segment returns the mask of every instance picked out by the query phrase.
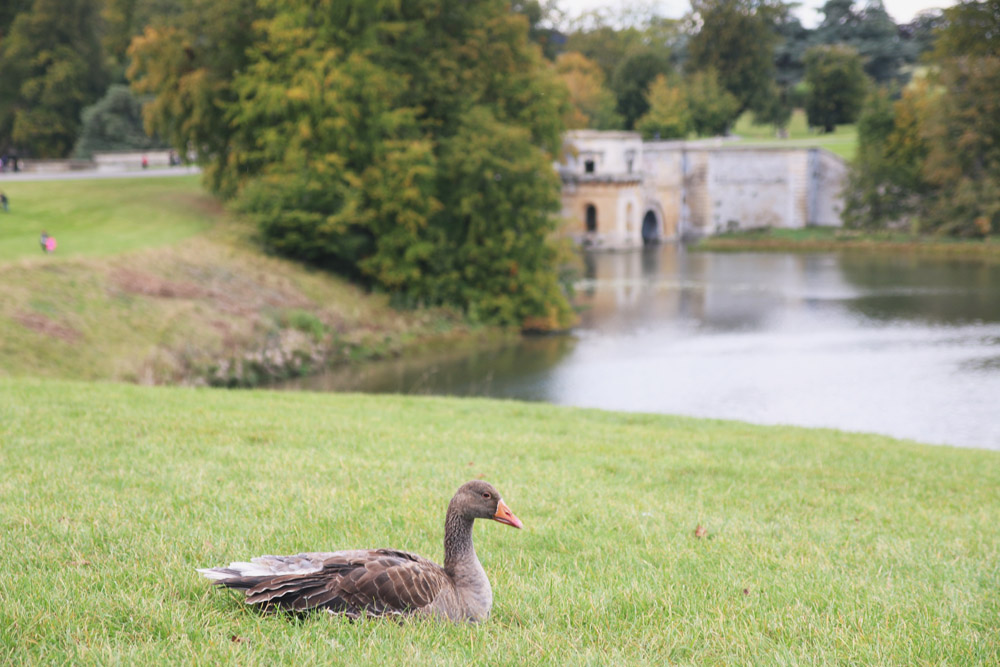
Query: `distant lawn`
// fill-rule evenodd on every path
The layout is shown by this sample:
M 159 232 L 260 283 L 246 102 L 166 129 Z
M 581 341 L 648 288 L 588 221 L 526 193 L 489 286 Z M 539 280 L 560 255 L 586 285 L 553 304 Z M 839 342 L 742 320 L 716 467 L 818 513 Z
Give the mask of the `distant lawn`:
M 854 251 L 911 252 L 1000 261 L 1000 236 L 983 239 L 966 239 L 942 236 L 912 234 L 900 231 L 871 231 L 826 227 L 806 227 L 799 229 L 767 228 L 721 234 L 700 240 L 693 248 L 697 250 L 714 251 L 801 251 L 806 252 L 848 250 Z
M 1000 663 L 1000 452 L 914 445 L 877 436 L 484 400 L 178 389 L 0 379 L 0 595 L 0 664 L 462 664 L 725 664 L 994 665 Z M 440 560 L 444 508 L 458 484 L 481 475 L 495 483 L 526 527 L 521 531 L 482 521 L 475 530 L 477 550 L 494 586 L 495 602 L 492 619 L 478 626 L 378 621 L 351 622 L 318 613 L 301 619 L 255 613 L 230 592 L 214 589 L 193 570 L 265 553 L 372 546 L 404 548 Z
M 748 112 L 742 115 L 733 128 L 731 133 L 742 138 L 741 144 L 749 145 L 818 147 L 827 149 L 847 160 L 853 159 L 857 148 L 857 131 L 855 125 L 839 125 L 834 133 L 822 134 L 808 127 L 805 111 L 798 109 L 794 111 L 788 127 L 788 138 L 776 138 L 774 127 L 767 125 L 752 125 L 752 114 Z
M 58 247 L 53 257 L 110 255 L 140 248 L 168 245 L 206 230 L 218 216 L 220 204 L 201 189 L 199 175 L 157 178 L 105 179 L 25 182 L 19 181 L 0 181 L 0 189 L 10 198 L 10 212 L 0 212 L 0 262 L 42 255 L 37 238 L 43 230 L 57 239 Z

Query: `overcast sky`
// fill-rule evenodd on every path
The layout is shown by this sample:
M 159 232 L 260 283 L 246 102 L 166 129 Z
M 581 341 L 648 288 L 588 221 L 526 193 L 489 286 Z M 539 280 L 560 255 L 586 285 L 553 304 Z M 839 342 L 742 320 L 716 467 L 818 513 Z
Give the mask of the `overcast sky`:
M 609 8 L 616 11 L 629 6 L 653 6 L 657 8 L 660 15 L 677 19 L 687 12 L 690 6 L 689 0 L 556 0 L 559 6 L 573 16 L 592 9 Z M 922 9 L 946 7 L 956 3 L 952 0 L 883 0 L 886 9 L 897 23 L 909 22 Z M 816 10 L 824 4 L 826 0 L 801 0 L 798 15 L 803 24 L 808 27 L 814 27 L 822 16 Z

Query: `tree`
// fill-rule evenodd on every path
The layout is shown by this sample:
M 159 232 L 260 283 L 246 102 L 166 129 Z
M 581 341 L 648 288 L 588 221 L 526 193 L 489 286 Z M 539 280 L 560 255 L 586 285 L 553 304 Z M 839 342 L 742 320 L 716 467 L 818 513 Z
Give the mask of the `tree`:
M 962 56 L 987 56 L 1000 57 L 1000 0 L 985 0 L 981 2 L 960 2 L 951 8 L 944 10 L 944 16 L 936 33 L 937 38 L 934 50 L 935 61 Z
M 851 47 L 835 46 L 819 46 L 809 50 L 806 55 L 806 69 L 805 80 L 809 87 L 806 109 L 809 126 L 824 128 L 824 132 L 832 132 L 836 125 L 854 122 L 864 100 L 868 84 L 859 55 Z
M 127 85 L 120 84 L 111 85 L 105 95 L 97 103 L 83 110 L 81 133 L 74 152 L 79 157 L 88 158 L 97 151 L 147 150 L 153 148 L 163 148 L 163 143 L 145 132 L 142 117 L 142 105 L 131 93 Z
M 670 84 L 665 76 L 661 74 L 656 77 L 650 86 L 648 94 L 649 109 L 635 124 L 635 129 L 642 133 L 644 139 L 674 139 L 686 137 L 691 128 L 691 115 L 689 111 L 686 93 L 682 86 Z
M 236 67 L 222 66 L 197 54 L 197 17 L 185 17 L 185 29 L 168 40 L 150 31 L 134 46 L 143 88 L 159 94 L 151 119 L 194 145 L 211 169 L 209 182 L 258 223 L 263 242 L 274 251 L 346 274 L 375 288 L 391 292 L 400 304 L 454 304 L 478 321 L 547 329 L 565 327 L 573 317 L 555 272 L 556 250 L 550 240 L 559 206 L 558 180 L 550 165 L 561 146 L 562 120 L 569 107 L 562 86 L 529 37 L 526 18 L 491 0 L 414 0 L 405 3 L 350 0 L 318 4 L 309 0 L 262 0 L 248 36 L 250 47 L 238 52 L 234 38 L 211 27 Z M 214 112 L 201 106 L 202 90 L 213 92 Z
M 847 226 L 858 228 L 881 228 L 917 219 L 926 209 L 926 201 L 934 189 L 923 177 L 924 162 L 927 154 L 927 144 L 922 135 L 922 128 L 931 96 L 925 84 L 908 86 L 899 101 L 893 103 L 887 90 L 881 87 L 868 95 L 858 119 L 858 153 L 850 168 L 845 196 L 844 222 Z
M 716 136 L 726 134 L 739 115 L 739 100 L 721 85 L 715 70 L 710 69 L 689 75 L 686 85 L 686 98 L 691 120 L 691 129 L 700 136 Z
M 904 65 L 915 62 L 917 57 L 916 46 L 904 39 L 902 33 L 885 9 L 882 0 L 870 0 L 860 9 L 855 9 L 853 0 L 828 0 L 821 9 L 825 17 L 813 34 L 813 43 L 817 45 L 837 45 L 851 47 L 861 56 L 865 71 L 877 84 L 884 85 L 905 80 Z
M 622 127 L 624 120 L 616 111 L 616 100 L 613 94 L 605 85 L 604 74 L 598 65 L 578 52 L 569 52 L 559 55 L 556 64 L 556 70 L 569 92 L 570 112 L 567 117 L 566 124 L 569 129 L 593 128 L 603 130 L 618 129 Z
M 636 121 L 648 111 L 647 91 L 657 76 L 671 73 L 670 61 L 661 53 L 652 49 L 644 48 L 627 55 L 615 70 L 612 80 L 612 87 L 617 98 L 617 111 L 624 117 L 626 129 L 634 129 Z
M 18 146 L 39 157 L 62 157 L 70 151 L 77 137 L 82 108 L 96 100 L 106 89 L 107 77 L 98 32 L 98 0 L 34 0 L 29 10 L 19 12 L 11 25 L 10 31 L 0 44 L 0 147 Z
M 140 96 L 148 94 L 154 98 L 144 106 L 145 127 L 149 133 L 158 135 L 184 155 L 193 151 L 204 168 L 207 182 L 216 191 L 230 195 L 234 194 L 238 181 L 226 167 L 231 151 L 230 108 L 239 100 L 232 84 L 235 74 L 249 66 L 248 55 L 254 35 L 253 24 L 271 16 L 268 7 L 257 0 L 232 0 L 222 3 L 211 0 L 187 0 L 186 10 L 168 24 L 147 26 L 142 35 L 135 38 L 129 48 L 131 63 L 127 74 L 133 89 Z
M 924 133 L 929 149 L 924 166 L 924 175 L 941 193 L 931 212 L 932 222 L 938 230 L 948 233 L 970 236 L 1000 232 L 1000 91 L 1000 56 L 965 56 L 949 59 L 942 64 L 938 83 L 945 92 L 935 98 L 924 127 Z
M 721 85 L 738 99 L 740 112 L 763 105 L 774 75 L 773 57 L 776 35 L 772 27 L 772 15 L 767 6 L 754 0 L 693 0 L 692 7 L 698 28 L 689 41 L 688 69 L 693 72 L 711 69 L 717 72 Z

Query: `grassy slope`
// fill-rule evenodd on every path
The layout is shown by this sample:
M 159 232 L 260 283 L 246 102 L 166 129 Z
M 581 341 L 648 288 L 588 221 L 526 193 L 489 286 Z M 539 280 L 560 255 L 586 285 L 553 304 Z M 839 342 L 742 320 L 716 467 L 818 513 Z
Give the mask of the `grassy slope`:
M 217 202 L 202 192 L 193 177 L 19 183 L 3 184 L 12 201 L 12 211 L 0 219 L 0 375 L 28 375 L 84 379 L 119 379 L 152 383 L 193 381 L 204 369 L 247 353 L 320 347 L 364 354 L 386 354 L 427 339 L 455 332 L 460 338 L 469 334 L 452 314 L 432 311 L 401 313 L 390 308 L 386 298 L 367 294 L 343 281 L 289 262 L 265 256 L 244 240 L 251 232 L 227 217 Z M 60 241 L 56 254 L 44 255 L 38 247 L 37 234 L 42 225 Z
M 748 112 L 742 115 L 732 129 L 732 133 L 742 138 L 741 143 L 746 145 L 816 147 L 825 148 L 847 160 L 853 159 L 857 148 L 857 131 L 855 125 L 846 125 L 838 126 L 834 133 L 820 134 L 808 127 L 805 112 L 801 109 L 796 109 L 790 119 L 787 138 L 776 138 L 773 127 L 769 126 L 756 126 L 752 124 L 752 114 Z
M 0 663 L 367 664 L 665 664 L 996 664 L 1000 659 L 1000 453 L 911 445 L 881 437 L 656 416 L 626 415 L 513 402 L 183 389 L 0 379 L 0 559 L 8 573 L 0 579 Z M 193 568 L 258 554 L 347 547 L 393 546 L 440 558 L 442 512 L 454 488 L 479 474 L 496 483 L 527 528 L 520 532 L 492 523 L 476 528 L 478 550 L 493 583 L 496 601 L 492 620 L 475 628 L 434 623 L 348 622 L 320 615 L 297 619 L 256 614 L 196 575 Z M 704 539 L 692 535 L 698 523 L 708 528 Z
M 220 213 L 219 205 L 201 191 L 198 176 L 157 178 L 105 179 L 29 182 L 0 182 L 0 187 L 11 200 L 10 213 L 0 213 L 0 262 L 42 255 L 37 239 L 43 229 L 58 240 L 57 254 L 61 257 L 105 256 L 140 248 L 165 246 L 207 230 L 214 224 Z

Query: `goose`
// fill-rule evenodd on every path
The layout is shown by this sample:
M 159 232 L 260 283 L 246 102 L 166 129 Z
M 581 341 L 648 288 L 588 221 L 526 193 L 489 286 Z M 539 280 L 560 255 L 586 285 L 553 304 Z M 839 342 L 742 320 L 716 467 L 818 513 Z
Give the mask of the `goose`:
M 492 604 L 492 588 L 474 549 L 472 531 L 474 519 L 490 519 L 520 529 L 523 523 L 511 512 L 493 485 L 476 479 L 461 486 L 450 501 L 445 518 L 444 567 L 418 555 L 390 549 L 356 550 L 302 553 L 290 556 L 260 556 L 248 562 L 235 562 L 226 567 L 197 569 L 218 586 L 245 591 L 245 603 L 266 609 L 279 608 L 300 612 L 319 609 L 353 618 L 363 616 L 400 616 L 425 615 L 457 622 L 480 622 L 488 617 Z

